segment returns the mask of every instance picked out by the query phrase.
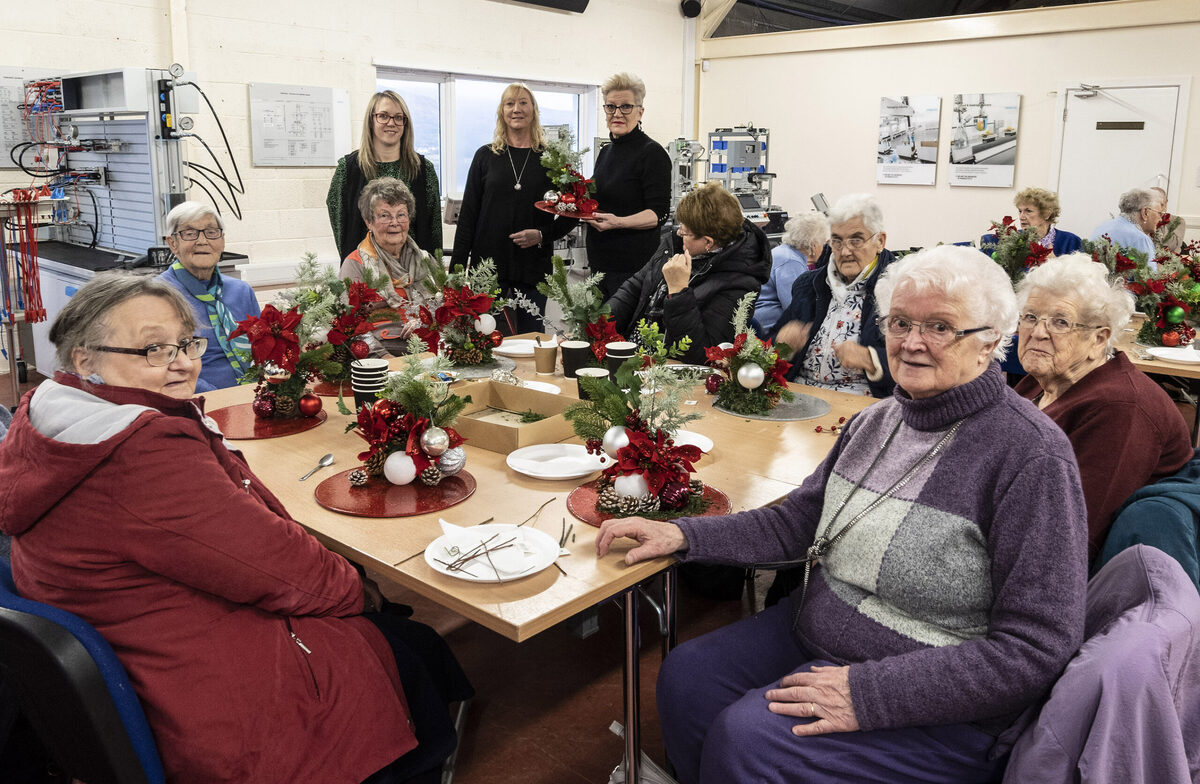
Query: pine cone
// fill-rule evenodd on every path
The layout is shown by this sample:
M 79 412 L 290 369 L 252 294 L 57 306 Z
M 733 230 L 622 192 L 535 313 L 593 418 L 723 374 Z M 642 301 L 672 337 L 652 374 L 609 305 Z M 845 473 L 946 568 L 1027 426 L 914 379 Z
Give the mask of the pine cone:
M 704 490 L 704 485 L 702 481 L 698 479 L 690 479 L 689 486 L 690 492 L 694 495 L 701 495 Z
M 296 416 L 297 408 L 296 400 L 292 398 L 279 395 L 275 399 L 275 418 L 290 418 Z
M 360 468 L 351 471 L 348 476 L 348 480 L 351 486 L 357 487 L 365 485 L 369 479 L 366 470 Z
M 434 486 L 438 484 L 442 478 L 442 473 L 436 465 L 431 465 L 420 473 L 419 478 L 426 486 Z
M 370 455 L 363 466 L 367 474 L 371 476 L 379 476 L 383 474 L 383 466 L 388 454 L 381 450 Z

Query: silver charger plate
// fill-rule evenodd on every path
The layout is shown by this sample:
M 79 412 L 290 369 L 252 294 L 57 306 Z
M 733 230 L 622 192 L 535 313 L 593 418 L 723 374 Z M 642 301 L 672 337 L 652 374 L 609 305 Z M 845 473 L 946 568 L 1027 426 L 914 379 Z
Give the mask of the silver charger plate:
M 733 412 L 714 404 L 714 409 L 732 416 L 748 419 L 782 421 L 795 421 L 811 419 L 826 415 L 831 409 L 830 404 L 825 400 L 809 395 L 796 392 L 793 401 L 782 401 L 777 405 L 766 415 L 749 415 Z

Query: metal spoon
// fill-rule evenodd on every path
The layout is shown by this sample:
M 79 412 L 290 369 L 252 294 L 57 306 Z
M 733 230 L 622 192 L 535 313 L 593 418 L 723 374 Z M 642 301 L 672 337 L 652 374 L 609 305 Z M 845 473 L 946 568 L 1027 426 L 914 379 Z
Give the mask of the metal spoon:
M 315 467 L 300 478 L 299 481 L 304 481 L 322 468 L 334 464 L 334 457 L 332 453 L 323 456 Z

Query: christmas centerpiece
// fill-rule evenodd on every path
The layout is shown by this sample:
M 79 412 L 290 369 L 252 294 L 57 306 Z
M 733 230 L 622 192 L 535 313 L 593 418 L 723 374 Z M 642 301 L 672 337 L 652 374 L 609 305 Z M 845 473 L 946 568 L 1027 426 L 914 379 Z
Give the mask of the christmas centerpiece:
M 759 339 L 749 323 L 751 311 L 757 294 L 751 291 L 739 301 L 732 318 L 735 334 L 734 343 L 705 349 L 707 360 L 718 372 L 706 378 L 706 390 L 716 396 L 715 404 L 730 412 L 746 415 L 765 415 L 781 401 L 792 401 L 795 396 L 787 387 L 786 373 L 792 364 L 780 357 L 780 347 Z M 791 355 L 786 344 L 782 344 L 784 354 Z
M 555 255 L 552 259 L 552 270 L 536 288 L 539 292 L 558 304 L 563 314 L 563 333 L 568 340 L 583 340 L 589 342 L 597 361 L 604 362 L 607 343 L 625 340 L 617 331 L 608 306 L 597 284 L 604 278 L 604 273 L 594 273 L 582 281 L 570 282 L 563 258 Z
M 239 322 L 231 337 L 246 335 L 250 343 L 252 363 L 242 380 L 256 382 L 253 405 L 253 414 L 262 419 L 316 416 L 322 409 L 321 399 L 309 390 L 308 384 L 315 379 L 339 373 L 341 368 L 332 358 L 333 346 L 314 337 L 313 319 L 306 319 L 295 306 L 282 311 L 273 304 L 267 304 L 258 317 L 249 317 Z
M 1169 249 L 1180 244 L 1175 236 L 1182 223 L 1182 218 L 1165 212 L 1161 214 L 1152 236 L 1156 250 Z M 1172 238 L 1176 240 L 1173 244 Z
M 579 171 L 583 154 L 589 152 L 588 148 L 575 152 L 575 139 L 569 129 L 564 129 L 555 139 L 548 142 L 540 160 L 556 190 L 545 193 L 543 201 L 535 203 L 539 208 L 569 216 L 589 215 L 597 210 L 598 204 L 592 197 L 596 189 L 593 179 L 585 178 Z
M 420 339 L 414 337 L 410 342 L 409 355 L 402 370 L 390 377 L 378 400 L 373 405 L 360 407 L 356 421 L 347 426 L 365 440 L 369 447 L 358 456 L 364 467 L 349 473 L 348 480 L 354 486 L 366 485 L 370 477 L 382 476 L 392 485 L 406 485 L 418 480 L 428 486 L 437 485 L 444 478 L 460 474 L 465 464 L 465 454 L 461 447 L 464 440 L 451 426 L 471 398 L 450 394 L 449 385 L 436 375 L 452 366 L 443 356 L 422 362 L 416 355 L 423 351 Z
M 1033 228 L 1021 230 L 1011 216 L 1004 216 L 1000 222 L 992 222 L 991 229 L 996 238 L 995 245 L 986 245 L 982 248 L 1006 271 L 1014 285 L 1022 279 L 1028 270 L 1040 265 L 1053 256 L 1052 247 L 1041 245 Z
M 446 270 L 439 259 L 427 259 L 425 285 L 431 296 L 429 303 L 420 307 L 416 315 L 422 325 L 416 331 L 430 351 L 440 354 L 456 365 L 485 365 L 493 362 L 492 351 L 502 340 L 493 311 L 497 312 L 510 302 L 501 298 L 495 263 L 490 259 L 484 259 L 466 270 L 459 264 L 451 271 Z
M 605 377 L 582 377 L 579 382 L 591 399 L 567 408 L 563 415 L 571 421 L 576 435 L 585 440 L 588 451 L 612 461 L 598 480 L 575 490 L 568 500 L 569 509 L 586 522 L 599 524 L 591 509 L 579 509 L 584 492 L 595 495 L 594 512 L 607 516 L 642 515 L 661 519 L 705 513 L 717 498 L 726 498 L 692 477 L 694 465 L 703 454 L 697 446 L 676 444 L 673 437 L 682 425 L 701 415 L 682 412 L 682 402 L 692 387 L 692 380 L 670 371 L 665 361 L 688 350 L 687 338 L 668 349 L 656 325 L 639 324 L 642 349 L 618 369 L 615 380 Z
M 1107 267 L 1111 275 L 1123 278 L 1137 300 L 1137 309 L 1148 316 L 1135 338 L 1144 345 L 1171 347 L 1190 344 L 1196 337 L 1195 326 L 1200 315 L 1200 258 L 1189 253 L 1177 254 L 1165 248 L 1160 249 L 1152 268 L 1144 253 L 1112 243 L 1107 235 L 1095 241 L 1084 241 L 1083 250 L 1091 254 L 1093 259 Z

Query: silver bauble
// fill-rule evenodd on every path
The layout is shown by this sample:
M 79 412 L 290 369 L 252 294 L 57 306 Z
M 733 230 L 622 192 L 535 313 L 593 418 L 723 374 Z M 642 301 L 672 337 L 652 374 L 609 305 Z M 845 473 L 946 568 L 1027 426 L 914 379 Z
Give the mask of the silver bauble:
M 764 383 L 765 379 L 765 371 L 759 366 L 752 363 L 748 363 L 739 368 L 737 375 L 737 380 L 740 385 L 747 389 L 756 389 Z
M 607 430 L 602 439 L 602 447 L 605 453 L 611 458 L 616 459 L 618 451 L 629 444 L 629 436 L 624 426 L 613 426 Z
M 428 455 L 435 458 L 440 456 L 448 450 L 450 445 L 450 440 L 446 431 L 440 427 L 431 426 L 424 431 L 420 438 L 420 445 L 422 450 Z
M 437 465 L 444 476 L 452 476 L 462 471 L 465 465 L 466 456 L 465 451 L 462 447 L 454 447 L 445 451 L 437 461 Z
M 551 190 L 544 193 L 543 200 L 547 202 L 552 205 L 558 202 L 559 194 L 555 191 Z

